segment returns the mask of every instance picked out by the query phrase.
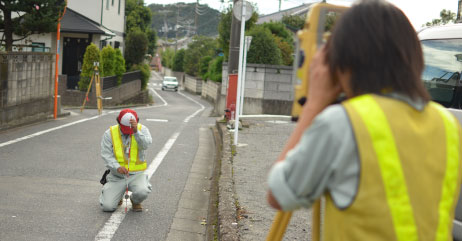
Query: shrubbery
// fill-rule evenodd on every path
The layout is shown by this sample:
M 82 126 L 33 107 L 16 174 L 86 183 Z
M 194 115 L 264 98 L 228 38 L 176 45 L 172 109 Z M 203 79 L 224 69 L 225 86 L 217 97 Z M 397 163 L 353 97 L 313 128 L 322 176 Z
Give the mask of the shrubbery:
M 179 49 L 174 56 L 173 61 L 172 70 L 178 72 L 183 72 L 184 70 L 184 62 L 185 50 L 183 49 Z
M 116 49 L 115 52 L 115 57 L 114 61 L 115 63 L 115 67 L 114 71 L 116 76 L 117 76 L 117 84 L 120 85 L 121 83 L 122 77 L 125 72 L 126 72 L 125 61 L 120 50 L 121 49 Z
M 99 62 L 100 60 L 100 52 L 98 48 L 95 44 L 91 43 L 91 44 L 87 46 L 84 56 L 84 58 L 82 67 L 82 71 L 80 75 L 80 79 L 78 83 L 79 89 L 84 91 L 88 89 L 91 78 L 94 72 L 94 62 Z
M 138 65 L 133 65 L 130 70 L 132 71 L 139 70 L 141 71 L 141 76 L 142 90 L 145 90 L 149 81 L 150 76 L 151 74 L 151 70 L 149 65 L 147 64 L 140 64 Z
M 207 79 L 213 80 L 213 81 L 217 82 L 221 82 L 222 80 L 222 68 L 224 57 L 225 56 L 218 56 L 210 62 L 209 68 L 207 73 L 206 74 Z
M 100 69 L 101 77 L 112 76 L 116 75 L 115 74 L 115 51 L 110 45 L 106 45 L 101 51 L 101 56 Z
M 210 62 L 212 61 L 212 57 L 210 56 L 205 56 L 201 58 L 199 64 L 199 73 L 198 73 L 201 78 L 202 76 L 202 79 L 207 80 L 207 74 L 209 67 Z

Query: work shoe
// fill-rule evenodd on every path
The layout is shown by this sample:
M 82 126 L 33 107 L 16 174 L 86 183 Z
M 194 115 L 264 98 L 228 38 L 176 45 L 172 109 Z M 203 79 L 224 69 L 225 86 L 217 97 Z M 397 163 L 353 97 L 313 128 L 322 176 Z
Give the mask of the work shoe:
M 132 200 L 131 198 L 130 200 L 132 204 L 132 210 L 135 212 L 140 212 L 142 211 L 142 207 L 141 203 L 137 204 L 135 204 Z

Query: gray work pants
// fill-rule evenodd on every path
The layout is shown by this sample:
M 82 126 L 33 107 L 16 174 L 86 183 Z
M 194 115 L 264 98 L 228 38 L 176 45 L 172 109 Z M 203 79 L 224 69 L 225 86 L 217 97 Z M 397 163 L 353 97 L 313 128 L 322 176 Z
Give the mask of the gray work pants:
M 111 173 L 107 175 L 107 183 L 103 186 L 100 197 L 100 204 L 103 211 L 111 212 L 116 210 L 119 202 L 122 198 L 126 190 L 126 186 L 128 181 L 128 190 L 132 192 L 130 199 L 136 204 L 138 204 L 145 200 L 151 191 L 151 186 L 148 180 L 147 175 L 143 172 L 130 175 L 127 180 L 127 182 L 125 178 L 116 176 Z

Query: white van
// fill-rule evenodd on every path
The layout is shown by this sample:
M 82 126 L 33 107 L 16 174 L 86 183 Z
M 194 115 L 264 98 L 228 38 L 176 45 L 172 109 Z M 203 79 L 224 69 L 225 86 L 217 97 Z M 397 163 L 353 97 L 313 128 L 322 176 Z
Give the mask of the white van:
M 462 68 L 462 24 L 453 24 L 451 25 L 446 25 L 426 28 L 418 32 L 418 36 L 421 41 L 424 56 L 425 68 L 422 77 L 425 84 L 433 100 L 447 107 L 459 120 L 462 123 L 462 107 L 462 80 L 461 76 Z M 456 210 L 453 231 L 454 240 L 462 241 L 462 199 L 459 198 Z

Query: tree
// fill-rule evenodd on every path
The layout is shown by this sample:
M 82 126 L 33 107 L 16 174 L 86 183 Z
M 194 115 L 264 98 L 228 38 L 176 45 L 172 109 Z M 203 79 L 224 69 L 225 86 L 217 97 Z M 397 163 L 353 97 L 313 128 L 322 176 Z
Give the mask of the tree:
M 219 56 L 212 60 L 209 66 L 208 72 L 206 74 L 207 79 L 209 79 L 216 82 L 221 82 L 222 80 L 222 68 L 224 57 L 225 56 Z
M 65 6 L 65 0 L 24 0 L 18 1 L 4 0 L 0 0 L 0 29 L 3 33 L 3 39 L 1 41 L 2 45 L 4 42 L 7 51 L 11 51 L 12 49 L 13 42 L 22 40 L 34 33 L 47 33 L 56 31 L 58 18 L 63 11 Z M 19 36 L 20 37 L 14 40 L 14 35 Z
M 199 72 L 199 67 L 200 59 L 204 56 L 213 56 L 217 47 L 217 44 L 215 40 L 209 37 L 203 36 L 195 36 L 193 40 L 189 45 L 185 53 L 184 62 L 184 71 L 188 74 L 194 76 L 198 76 Z
M 121 84 L 122 76 L 126 71 L 125 63 L 125 59 L 124 59 L 120 50 L 121 49 L 115 49 L 115 56 L 114 63 L 115 67 L 114 71 L 116 76 L 117 76 L 117 84 L 119 85 Z
M 172 70 L 178 72 L 183 72 L 184 70 L 184 62 L 185 50 L 183 49 L 181 49 L 177 51 L 173 59 L 173 61 Z
M 212 61 L 212 57 L 210 56 L 205 56 L 200 59 L 199 66 L 198 75 L 204 79 L 206 80 L 207 78 L 206 74 L 207 74 L 209 67 L 210 62 Z
M 281 54 L 282 62 L 282 64 L 287 66 L 291 66 L 293 62 L 293 52 L 294 54 L 293 45 L 291 44 L 289 44 L 280 37 L 278 36 L 273 36 L 276 44 L 280 50 Z
M 125 43 L 126 47 L 125 49 L 126 65 L 127 63 L 129 67 L 130 66 L 134 64 L 139 64 L 142 62 L 147 51 L 148 45 L 148 40 L 145 33 L 138 29 L 135 29 L 127 35 L 126 41 Z
M 303 17 L 299 15 L 284 15 L 282 19 L 282 23 L 289 29 L 294 32 L 296 32 L 304 27 L 305 23 L 305 17 Z
M 451 22 L 455 22 L 456 18 L 456 13 L 451 12 L 450 10 L 443 9 L 440 13 L 440 19 L 433 19 L 432 22 L 428 22 L 424 25 L 422 26 L 434 26 L 443 24 L 443 25 Z
M 152 30 L 153 29 L 148 29 L 146 32 L 146 33 L 148 40 L 148 54 L 152 54 L 150 55 L 154 56 L 155 50 L 156 49 L 157 35 L 156 31 Z
M 231 35 L 232 12 L 232 8 L 230 5 L 225 11 L 221 13 L 221 16 L 220 21 L 218 27 L 219 36 L 218 39 L 219 49 L 220 47 L 223 51 L 226 60 L 227 58 L 228 60 L 229 51 L 229 47 Z M 254 26 L 258 19 L 258 14 L 254 11 L 250 19 L 246 21 L 245 29 L 248 30 L 252 28 Z
M 126 17 L 126 24 L 127 34 L 137 29 L 141 30 L 143 33 L 150 29 L 151 21 L 152 14 L 149 8 L 144 6 L 144 0 L 126 0 L 126 7 L 125 11 Z
M 87 46 L 84 56 L 82 68 L 82 71 L 80 75 L 80 79 L 78 83 L 80 91 L 81 90 L 86 90 L 88 89 L 91 78 L 94 72 L 94 62 L 99 62 L 100 60 L 100 52 L 98 48 L 95 44 L 91 43 L 91 44 Z
M 162 65 L 167 67 L 168 68 L 172 68 L 173 66 L 173 61 L 175 54 L 174 50 L 170 48 L 165 49 L 161 54 L 161 57 Z
M 101 60 L 100 67 L 101 77 L 111 76 L 115 75 L 115 51 L 110 45 L 106 45 L 101 51 Z
M 290 44 L 293 44 L 293 39 L 292 35 L 293 35 L 285 26 L 282 22 L 265 22 L 267 23 L 263 23 L 262 26 L 269 29 L 273 35 L 280 37 L 282 41 L 284 41 Z
M 282 59 L 280 50 L 276 44 L 270 30 L 261 25 L 257 25 L 251 29 L 247 34 L 253 36 L 252 41 L 247 57 L 247 63 L 263 64 L 281 65 Z

